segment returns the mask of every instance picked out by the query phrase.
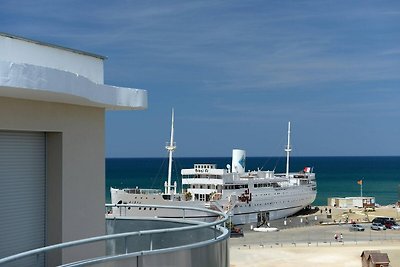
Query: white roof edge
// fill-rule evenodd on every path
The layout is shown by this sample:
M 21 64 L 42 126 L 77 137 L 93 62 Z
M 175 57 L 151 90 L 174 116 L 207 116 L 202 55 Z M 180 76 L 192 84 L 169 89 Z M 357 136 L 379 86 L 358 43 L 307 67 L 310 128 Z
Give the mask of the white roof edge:
M 85 77 L 70 72 L 39 66 L 35 65 L 14 63 L 5 61 L 0 61 L 0 96 L 32 100 L 44 101 L 97 107 L 112 110 L 139 110 L 147 108 L 147 91 L 142 89 L 127 88 L 94 83 Z
M 75 53 L 87 56 L 98 58 L 102 60 L 108 59 L 107 58 L 107 57 L 97 54 L 88 52 L 81 50 L 66 47 L 54 44 L 44 42 L 31 39 L 11 34 L 3 32 L 0 32 L 0 36 L 2 36 L 27 42 L 32 43 L 39 45 L 55 48 Z

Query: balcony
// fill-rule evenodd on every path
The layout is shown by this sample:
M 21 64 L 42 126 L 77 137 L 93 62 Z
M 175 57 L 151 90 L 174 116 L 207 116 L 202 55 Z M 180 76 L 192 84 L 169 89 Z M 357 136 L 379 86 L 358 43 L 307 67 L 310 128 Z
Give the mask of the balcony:
M 208 214 L 212 213 L 220 217 L 216 221 L 210 222 L 195 221 L 181 218 L 175 219 L 169 219 L 119 216 L 107 215 L 106 220 L 107 235 L 95 237 L 58 244 L 21 253 L 0 259 L 0 266 L 19 266 L 23 265 L 36 266 L 50 266 L 55 265 L 48 262 L 48 256 L 63 250 L 72 248 L 79 249 L 93 243 L 102 242 L 106 248 L 104 254 L 91 259 L 81 259 L 75 262 L 63 263 L 63 266 L 138 266 L 186 266 L 190 267 L 205 266 L 229 266 L 228 230 L 223 226 L 228 218 L 226 214 L 202 208 L 180 207 L 153 205 L 146 205 L 146 207 L 152 207 L 158 210 L 167 209 L 174 209 L 181 210 L 183 214 L 187 211 Z M 116 208 L 137 207 L 141 205 L 106 205 L 106 209 Z

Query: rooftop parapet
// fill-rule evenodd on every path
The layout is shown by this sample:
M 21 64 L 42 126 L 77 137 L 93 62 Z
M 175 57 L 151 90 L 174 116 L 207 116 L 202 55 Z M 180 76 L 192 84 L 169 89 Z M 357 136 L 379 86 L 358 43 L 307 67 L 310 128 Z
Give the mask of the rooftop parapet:
M 0 32 L 0 97 L 6 97 L 71 104 L 104 108 L 109 109 L 147 109 L 147 90 L 104 85 L 104 77 L 103 62 L 105 57 L 77 50 L 49 44 L 23 38 Z
M 105 57 L 91 53 L 38 41 L 33 40 L 5 33 L 0 33 L 0 57 L 2 60 L 16 63 L 23 63 L 70 72 L 80 76 L 85 77 L 94 82 L 100 84 L 104 83 L 104 74 L 103 65 Z

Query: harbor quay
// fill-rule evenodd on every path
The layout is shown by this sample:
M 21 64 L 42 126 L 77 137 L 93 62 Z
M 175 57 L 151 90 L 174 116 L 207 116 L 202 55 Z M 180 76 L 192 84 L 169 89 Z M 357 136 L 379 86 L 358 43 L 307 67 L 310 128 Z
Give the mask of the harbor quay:
M 298 266 L 305 263 L 311 266 L 338 266 L 339 262 L 344 266 L 361 266 L 360 256 L 363 250 L 377 249 L 388 253 L 392 266 L 400 266 L 400 230 L 393 230 L 389 229 L 379 231 L 371 230 L 370 225 L 373 218 L 383 216 L 398 219 L 397 209 L 391 206 L 377 208 L 374 212 L 365 212 L 361 209 L 346 209 L 327 207 L 327 213 L 324 207 L 318 207 L 311 212 L 269 222 L 270 227 L 280 229 L 273 232 L 258 232 L 252 231 L 252 225 L 242 225 L 244 236 L 230 239 L 230 263 L 232 267 L 247 266 Z M 351 221 L 364 226 L 365 231 L 350 231 Z

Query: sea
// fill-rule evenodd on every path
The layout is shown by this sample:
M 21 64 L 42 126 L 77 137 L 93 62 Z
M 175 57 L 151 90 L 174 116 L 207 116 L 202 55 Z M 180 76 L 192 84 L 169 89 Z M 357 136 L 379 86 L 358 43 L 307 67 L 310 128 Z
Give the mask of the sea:
M 327 199 L 331 197 L 355 197 L 361 195 L 361 185 L 356 182 L 362 180 L 362 192 L 363 196 L 375 197 L 376 203 L 380 205 L 390 205 L 396 203 L 400 198 L 400 156 L 392 156 L 374 157 L 291 157 L 290 172 L 302 170 L 306 167 L 311 167 L 316 175 L 317 185 L 317 197 L 312 205 L 321 206 L 327 205 Z M 134 187 L 159 189 L 163 190 L 165 181 L 167 180 L 168 158 L 106 158 L 106 202 L 110 204 L 110 187 L 119 188 L 130 188 Z M 208 163 L 217 164 L 217 168 L 225 168 L 227 164 L 231 164 L 231 158 L 226 157 L 204 157 L 200 158 L 190 157 L 186 158 L 173 158 L 172 181 L 177 181 L 178 191 L 181 186 L 180 169 L 185 168 L 192 168 L 195 163 Z M 286 164 L 286 157 L 247 157 L 246 162 L 246 170 L 274 170 L 278 172 L 285 172 Z

